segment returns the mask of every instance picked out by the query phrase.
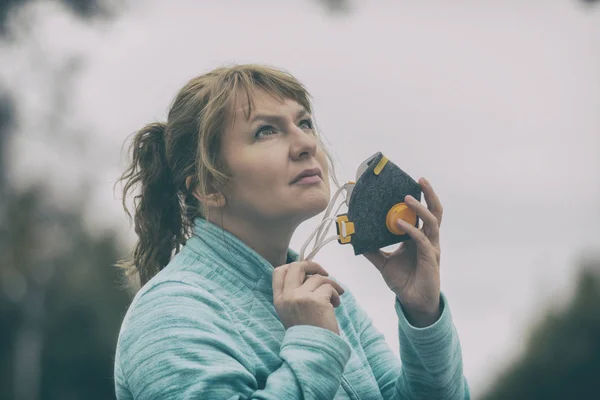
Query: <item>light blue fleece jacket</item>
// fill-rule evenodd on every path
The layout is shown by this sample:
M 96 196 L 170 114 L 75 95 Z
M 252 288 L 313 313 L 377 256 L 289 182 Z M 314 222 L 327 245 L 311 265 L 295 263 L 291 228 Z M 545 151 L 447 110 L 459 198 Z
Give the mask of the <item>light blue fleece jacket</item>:
M 463 375 L 461 349 L 446 297 L 442 294 L 443 311 L 438 321 L 425 329 L 410 326 L 396 297 L 395 303 L 400 344 L 400 360 L 394 353 L 345 285 L 333 277 L 345 290 L 335 311 L 340 330 L 340 336 L 324 328 L 306 325 L 294 326 L 285 330 L 273 305 L 272 279 L 273 265 L 232 234 L 199 217 L 195 222 L 194 235 L 165 268 L 139 290 L 124 317 L 116 350 L 114 374 L 117 399 L 205 399 L 216 400 L 267 399 L 271 400 L 324 399 L 382 400 L 387 399 L 470 399 L 469 388 Z M 299 254 L 289 249 L 288 262 L 297 260 Z

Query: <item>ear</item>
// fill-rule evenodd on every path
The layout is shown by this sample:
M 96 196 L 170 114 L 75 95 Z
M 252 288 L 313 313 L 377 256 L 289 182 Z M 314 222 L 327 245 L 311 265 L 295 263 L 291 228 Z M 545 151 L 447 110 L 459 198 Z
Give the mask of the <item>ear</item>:
M 205 195 L 200 194 L 199 190 L 196 188 L 193 192 L 194 197 L 195 197 L 203 204 L 208 207 L 215 208 L 219 208 L 224 207 L 226 203 L 226 199 L 224 195 L 218 192 L 216 192 Z M 193 178 L 194 177 L 190 176 L 186 178 L 186 186 L 189 190 Z

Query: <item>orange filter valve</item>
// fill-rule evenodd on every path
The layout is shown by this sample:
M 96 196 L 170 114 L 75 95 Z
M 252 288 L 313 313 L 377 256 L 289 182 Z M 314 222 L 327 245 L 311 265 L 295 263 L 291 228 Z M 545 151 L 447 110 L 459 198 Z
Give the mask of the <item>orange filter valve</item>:
M 394 234 L 399 236 L 407 234 L 397 226 L 396 222 L 399 218 L 409 223 L 413 226 L 416 226 L 417 222 L 417 216 L 415 212 L 411 209 L 404 203 L 399 203 L 395 205 L 388 211 L 386 219 L 386 226 L 389 231 Z

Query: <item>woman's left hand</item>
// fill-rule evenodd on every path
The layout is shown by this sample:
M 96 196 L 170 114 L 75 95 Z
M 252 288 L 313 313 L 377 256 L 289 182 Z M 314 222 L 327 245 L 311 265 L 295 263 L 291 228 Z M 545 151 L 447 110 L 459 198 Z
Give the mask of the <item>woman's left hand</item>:
M 419 327 L 429 326 L 437 320 L 441 314 L 440 305 L 440 255 L 439 230 L 442 219 L 443 210 L 440 200 L 427 180 L 422 177 L 419 181 L 427 204 L 427 208 L 413 197 L 409 195 L 405 198 L 406 205 L 415 212 L 423 221 L 423 227 L 419 229 L 401 220 L 398 226 L 412 238 L 402 242 L 398 249 L 392 253 L 380 250 L 369 252 L 363 254 L 381 273 L 386 283 L 399 299 L 410 323 Z

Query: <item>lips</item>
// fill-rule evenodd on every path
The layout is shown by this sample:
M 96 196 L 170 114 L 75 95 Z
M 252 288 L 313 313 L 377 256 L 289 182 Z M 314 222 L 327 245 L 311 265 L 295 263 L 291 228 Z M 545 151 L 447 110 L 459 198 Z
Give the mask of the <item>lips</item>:
M 322 173 L 320 169 L 321 168 L 313 168 L 309 169 L 304 170 L 294 178 L 290 184 L 292 184 L 296 182 L 305 177 L 314 176 L 319 176 L 322 180 Z

